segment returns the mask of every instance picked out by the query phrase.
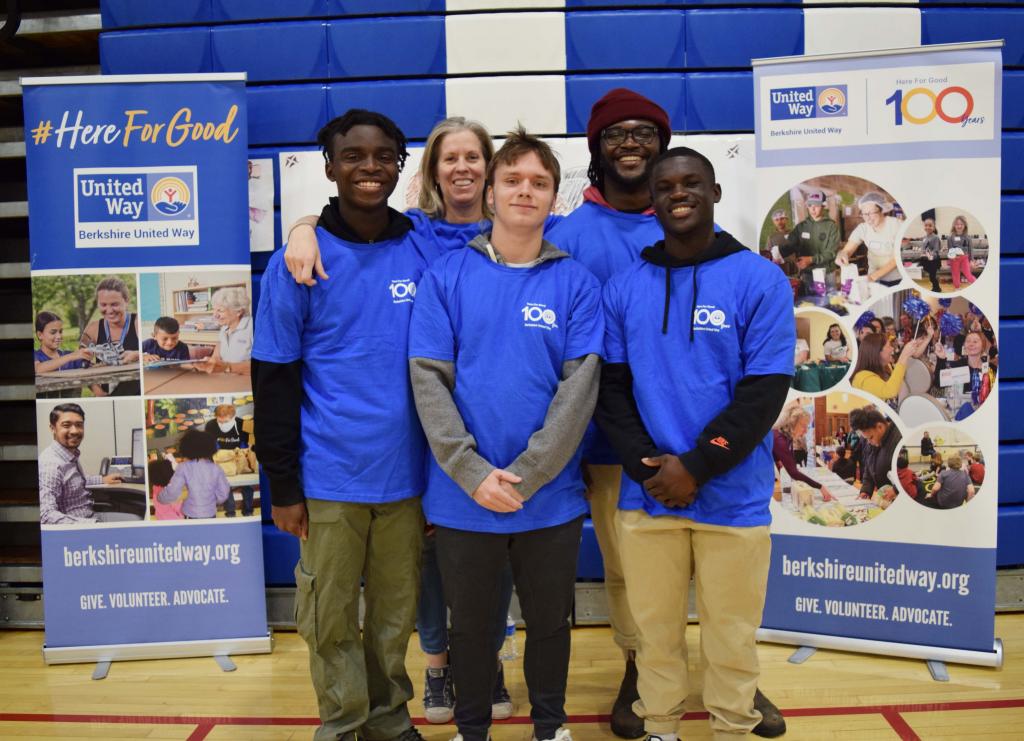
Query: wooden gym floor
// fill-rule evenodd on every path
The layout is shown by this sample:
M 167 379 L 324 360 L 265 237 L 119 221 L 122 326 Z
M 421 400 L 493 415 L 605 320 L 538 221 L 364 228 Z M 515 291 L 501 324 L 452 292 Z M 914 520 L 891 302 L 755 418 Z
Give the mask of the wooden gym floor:
M 92 681 L 92 665 L 44 666 L 41 655 L 42 631 L 0 631 L 0 738 L 69 739 L 167 739 L 201 741 L 310 739 L 316 723 L 316 705 L 308 679 L 305 646 L 294 632 L 277 632 L 273 654 L 236 657 L 237 671 L 223 674 L 212 658 L 114 663 L 106 680 Z M 1001 670 L 950 664 L 948 683 L 933 682 L 924 662 L 822 650 L 801 666 L 787 663 L 793 647 L 761 644 L 762 675 L 760 686 L 786 714 L 789 740 L 959 739 L 1023 739 L 1024 730 L 1024 614 L 1002 614 L 996 617 L 996 635 L 1004 641 L 1005 661 Z M 574 628 L 567 709 L 575 741 L 613 739 L 606 718 L 621 675 L 622 661 L 606 627 Z M 529 741 L 531 735 L 521 660 L 506 664 L 507 683 L 517 706 L 514 718 L 494 727 L 494 741 Z M 413 635 L 407 661 L 418 693 L 410 707 L 415 717 L 423 715 L 419 699 L 424 665 Z M 689 713 L 680 728 L 683 739 L 707 739 L 711 736 L 705 714 Z M 427 741 L 446 741 L 454 735 L 454 726 L 429 726 L 416 719 Z M 693 665 L 700 627 L 692 624 L 687 632 Z

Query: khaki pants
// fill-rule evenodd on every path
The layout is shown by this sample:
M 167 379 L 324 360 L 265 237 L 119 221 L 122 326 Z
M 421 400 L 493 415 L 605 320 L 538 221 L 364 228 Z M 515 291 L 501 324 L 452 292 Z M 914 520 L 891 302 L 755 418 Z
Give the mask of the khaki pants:
M 590 504 L 592 521 L 604 563 L 604 580 L 609 620 L 616 644 L 626 651 L 635 651 L 638 647 L 637 627 L 632 615 L 626 594 L 626 585 L 622 568 L 616 516 L 617 516 L 622 472 L 622 467 L 617 465 L 603 465 L 589 464 L 588 471 L 591 479 L 590 488 L 591 493 Z
M 301 557 L 296 569 L 296 622 L 298 631 L 308 645 L 311 677 L 318 703 L 321 725 L 313 737 L 319 741 L 358 731 L 360 736 L 371 741 L 393 738 L 412 725 L 406 704 L 414 694 L 405 666 L 406 650 L 415 619 L 424 521 L 418 496 L 392 503 L 375 505 L 308 499 L 309 529 L 307 541 L 301 544 Z M 360 582 L 365 582 L 366 609 L 362 634 L 358 619 Z
M 675 733 L 690 687 L 685 636 L 689 580 L 693 573 L 701 625 L 701 646 L 706 662 L 703 697 L 715 738 L 743 735 L 760 722 L 761 714 L 752 707 L 759 673 L 755 634 L 761 622 L 770 560 L 769 527 L 729 527 L 708 525 L 673 516 L 653 517 L 638 509 L 618 512 L 620 546 L 630 605 L 639 630 L 638 671 L 639 701 L 633 706 L 649 733 Z

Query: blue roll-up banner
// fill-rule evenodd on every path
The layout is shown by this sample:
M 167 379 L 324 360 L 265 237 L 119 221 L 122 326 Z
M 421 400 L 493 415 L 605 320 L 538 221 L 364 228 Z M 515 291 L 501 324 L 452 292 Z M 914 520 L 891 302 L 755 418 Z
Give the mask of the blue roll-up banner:
M 780 642 L 991 665 L 1002 663 L 1001 645 L 994 635 L 998 460 L 998 347 L 1001 103 L 1001 41 L 755 61 L 756 158 L 761 252 L 789 275 L 797 325 L 793 390 L 773 434 L 778 477 L 772 509 L 773 550 L 761 638 Z
M 258 466 L 255 456 L 251 381 L 252 297 L 249 257 L 246 109 L 244 75 L 186 75 L 23 79 L 29 207 L 46 643 L 43 654 L 48 663 L 270 651 L 264 595 Z

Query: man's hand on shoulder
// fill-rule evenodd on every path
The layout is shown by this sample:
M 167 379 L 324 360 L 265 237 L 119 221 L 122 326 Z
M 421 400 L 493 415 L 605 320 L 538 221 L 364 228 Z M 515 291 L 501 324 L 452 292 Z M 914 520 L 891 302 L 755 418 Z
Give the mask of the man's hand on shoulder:
M 521 482 L 522 478 L 502 469 L 494 468 L 473 492 L 471 496 L 476 503 L 488 510 L 501 513 L 514 512 L 523 508 L 523 498 L 513 486 Z
M 293 505 L 281 506 L 272 505 L 272 518 L 275 525 L 281 531 L 292 534 L 304 542 L 308 535 L 308 516 L 305 501 Z
M 645 489 L 654 499 L 665 506 L 680 508 L 690 505 L 696 497 L 697 491 L 697 484 L 696 480 L 676 455 L 664 454 L 656 457 L 642 459 L 642 463 L 649 467 L 658 468 L 658 472 L 644 482 Z

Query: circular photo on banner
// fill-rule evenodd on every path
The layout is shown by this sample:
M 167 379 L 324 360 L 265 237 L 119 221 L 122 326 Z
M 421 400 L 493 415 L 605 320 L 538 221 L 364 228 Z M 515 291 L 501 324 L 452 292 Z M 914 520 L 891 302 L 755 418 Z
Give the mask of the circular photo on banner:
M 988 238 L 984 225 L 969 212 L 959 207 L 933 207 L 910 219 L 901 242 L 900 261 L 902 265 L 902 272 L 922 289 L 936 293 L 950 293 L 969 287 L 983 272 L 988 262 Z
M 896 411 L 908 427 L 963 420 L 980 408 L 994 391 L 998 364 L 998 344 L 991 324 L 978 307 L 962 297 L 942 298 L 924 295 L 914 290 L 900 290 L 877 301 L 858 317 L 854 325 L 857 347 L 857 356 L 850 382 L 854 389 L 872 395 Z
M 965 505 L 980 493 L 985 477 L 985 457 L 974 439 L 958 428 L 942 426 L 928 426 L 910 435 L 898 453 L 896 463 L 899 488 L 918 504 L 924 507 L 943 510 L 956 509 Z
M 822 396 L 792 398 L 785 406 L 772 430 L 772 449 L 776 472 L 775 500 L 783 510 L 811 525 L 834 527 L 854 526 L 878 516 L 892 504 L 899 492 L 892 484 L 892 462 L 897 449 L 902 443 L 902 436 L 889 410 L 856 394 L 833 392 Z
M 764 217 L 759 238 L 759 253 L 777 264 L 789 278 L 796 307 L 818 306 L 845 316 L 849 306 L 863 305 L 901 281 L 896 244 L 906 218 L 899 204 L 891 194 L 878 184 L 855 176 L 837 174 L 816 177 L 797 184 L 778 197 Z
M 792 387 L 801 393 L 814 394 L 832 389 L 846 377 L 854 362 L 855 343 L 849 330 L 830 312 L 813 309 L 800 309 L 795 316 L 797 337 L 794 355 L 794 374 Z

